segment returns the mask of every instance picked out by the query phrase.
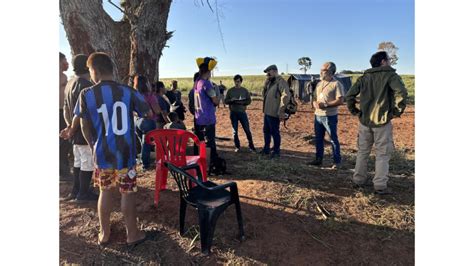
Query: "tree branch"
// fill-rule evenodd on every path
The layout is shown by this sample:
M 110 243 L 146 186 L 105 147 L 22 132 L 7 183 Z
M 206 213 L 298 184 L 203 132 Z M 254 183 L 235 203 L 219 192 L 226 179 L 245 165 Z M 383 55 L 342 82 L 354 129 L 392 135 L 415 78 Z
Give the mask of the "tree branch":
M 215 0 L 216 16 L 218 27 L 219 32 L 221 39 L 225 54 L 226 52 L 226 50 L 224 38 L 221 25 L 220 22 L 220 17 L 218 8 L 217 4 L 217 0 Z
M 210 2 L 209 4 L 209 0 L 206 0 L 207 3 L 212 12 L 214 13 L 213 9 L 212 8 Z M 216 0 L 215 5 L 216 3 L 216 11 L 217 9 L 217 0 Z
M 108 0 L 109 3 L 118 9 L 124 14 L 126 15 L 125 11 L 118 6 L 114 3 L 113 4 L 112 0 Z

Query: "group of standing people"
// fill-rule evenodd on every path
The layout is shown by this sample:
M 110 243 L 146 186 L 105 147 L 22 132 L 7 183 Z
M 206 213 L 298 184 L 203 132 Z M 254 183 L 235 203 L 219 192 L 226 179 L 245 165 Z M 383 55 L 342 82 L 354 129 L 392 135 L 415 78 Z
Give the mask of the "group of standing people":
M 216 118 L 215 111 L 221 101 L 225 102 L 223 106 L 228 105 L 230 110 L 230 118 L 233 130 L 234 143 L 236 152 L 240 151 L 241 147 L 238 135 L 238 127 L 239 121 L 242 126 L 248 141 L 250 151 L 256 152 L 251 133 L 249 121 L 246 112 L 246 108 L 251 102 L 251 96 L 249 91 L 242 86 L 243 79 L 241 75 L 235 75 L 233 79 L 235 86 L 231 88 L 223 95 L 226 89 L 223 85 L 221 80 L 219 87 L 210 81 L 211 72 L 217 63 L 214 58 L 206 57 L 196 59 L 199 70 L 194 76 L 194 84 L 189 94 L 189 108 L 194 117 L 194 132 L 200 140 L 206 140 L 207 145 L 210 149 L 210 156 L 211 162 L 218 158 L 216 143 Z
M 135 203 L 136 181 L 136 129 L 142 136 L 155 128 L 171 128 L 186 129 L 183 122 L 186 109 L 182 102 L 177 82 L 172 81 L 171 90 L 166 91 L 164 84 L 159 81 L 153 87 L 145 76 L 136 75 L 133 79 L 133 88 L 113 80 L 113 62 L 107 54 L 98 52 L 90 55 L 77 55 L 73 57 L 74 77 L 68 81 L 64 73 L 69 65 L 60 52 L 60 121 L 61 125 L 60 161 L 63 162 L 63 143 L 72 141 L 74 154 L 73 189 L 66 199 L 79 201 L 98 200 L 98 212 L 100 225 L 98 245 L 106 245 L 110 238 L 110 216 L 114 191 L 118 189 L 122 196 L 121 207 L 127 231 L 127 244 L 133 246 L 147 240 L 147 235 L 137 227 L 137 215 Z M 388 194 L 387 186 L 390 155 L 393 149 L 393 141 L 391 119 L 400 116 L 404 111 L 407 94 L 406 89 L 400 77 L 390 65 L 390 60 L 386 52 L 377 52 L 370 59 L 371 66 L 345 94 L 341 83 L 334 79 L 336 65 L 332 62 L 324 63 L 321 69 L 321 81 L 317 85 L 312 98 L 316 147 L 315 159 L 310 164 L 321 165 L 324 152 L 324 133 L 329 133 L 333 154 L 333 168 L 339 168 L 341 163 L 340 146 L 337 134 L 337 124 L 338 106 L 344 104 L 344 97 L 351 114 L 359 116 L 358 152 L 353 181 L 356 186 L 364 186 L 367 180 L 367 159 L 374 144 L 376 153 L 376 167 L 373 182 L 375 193 Z M 194 133 L 202 140 L 206 141 L 211 150 L 211 161 L 218 158 L 216 143 L 216 108 L 219 104 L 219 93 L 217 88 L 210 80 L 212 69 L 218 64 L 213 58 L 197 58 L 198 71 L 194 77 L 194 85 L 189 94 L 189 110 L 193 115 Z M 291 99 L 288 84 L 279 74 L 276 65 L 271 65 L 264 70 L 267 76 L 263 89 L 264 145 L 259 154 L 273 159 L 279 158 L 281 149 L 280 122 L 286 119 L 285 109 Z M 241 146 L 238 134 L 238 123 L 242 125 L 247 138 L 250 151 L 256 152 L 245 107 L 251 103 L 251 96 L 248 90 L 242 86 L 243 79 L 241 75 L 234 75 L 234 86 L 227 91 L 223 102 L 229 106 L 236 153 L 240 151 Z M 151 166 L 149 155 L 151 147 L 144 144 L 142 148 L 142 159 L 145 170 Z M 100 189 L 99 197 L 89 189 L 92 176 L 95 185 Z M 67 173 L 65 164 L 61 163 L 61 175 Z
M 368 185 L 367 163 L 372 147 L 375 146 L 376 161 L 373 181 L 374 193 L 382 195 L 392 193 L 387 186 L 389 166 L 389 161 L 394 148 L 392 126 L 391 119 L 401 116 L 406 107 L 407 91 L 401 78 L 391 66 L 388 54 L 384 51 L 379 51 L 371 56 L 370 61 L 372 68 L 368 69 L 344 95 L 343 85 L 333 77 L 336 73 L 336 65 L 332 62 L 325 62 L 320 69 L 320 80 L 312 93 L 311 101 L 314 109 L 315 159 L 309 162 L 310 165 L 321 166 L 323 162 L 324 150 L 324 135 L 329 134 L 332 151 L 333 161 L 332 168 L 337 169 L 341 167 L 342 160 L 337 132 L 338 128 L 338 106 L 343 105 L 345 101 L 350 112 L 359 118 L 359 124 L 357 145 L 358 150 L 354 174 L 352 180 L 355 187 L 359 187 Z M 273 146 L 270 158 L 279 157 L 281 140 L 279 126 L 285 115 L 284 110 L 289 101 L 289 93 L 288 84 L 278 74 L 278 69 L 274 64 L 264 70 L 268 77 L 263 90 L 264 134 L 264 146 L 260 154 L 269 154 L 270 136 L 273 140 Z
M 89 56 L 83 55 L 74 55 L 73 62 L 75 75 L 68 83 L 66 91 L 66 100 L 64 104 L 64 116 L 67 121 L 67 127 L 62 130 L 60 136 L 66 140 L 82 137 L 86 145 L 74 144 L 75 148 L 75 167 L 77 162 L 82 174 L 83 165 L 89 165 L 93 168 L 88 173 L 94 176 L 94 184 L 101 190 L 98 199 L 98 213 L 100 226 L 97 243 L 102 246 L 108 244 L 110 239 L 110 216 L 113 204 L 113 195 L 117 189 L 121 194 L 121 209 L 125 221 L 127 236 L 126 241 L 128 246 L 135 246 L 147 240 L 147 235 L 137 227 L 137 214 L 135 200 L 137 188 L 136 153 L 135 115 L 143 119 L 141 123 L 146 124 L 148 120 L 156 119 L 157 103 L 150 91 L 151 87 L 148 81 L 140 77 L 133 78 L 135 89 L 115 81 L 113 77 L 114 66 L 109 56 L 104 53 L 94 53 Z M 76 182 L 74 179 L 73 190 L 66 200 L 72 198 L 79 198 L 78 194 L 74 197 Z M 82 191 L 82 178 L 78 183 Z M 76 146 L 84 146 L 80 149 L 76 149 Z M 165 94 L 162 90 L 159 95 Z M 90 184 L 90 178 L 86 184 Z
M 336 67 L 335 62 L 325 62 L 320 69 L 320 79 L 311 95 L 311 100 L 314 110 L 315 158 L 307 164 L 321 167 L 323 163 L 324 151 L 324 137 L 326 133 L 329 135 L 332 152 L 333 170 L 341 167 L 342 160 L 338 135 L 338 107 L 346 103 L 350 113 L 359 117 L 359 124 L 357 145 L 358 151 L 353 179 L 354 186 L 358 187 L 367 185 L 367 163 L 372 147 L 375 146 L 376 161 L 373 182 L 374 192 L 381 195 L 392 193 L 387 187 L 389 162 L 394 146 L 391 120 L 401 115 L 406 107 L 407 91 L 401 78 L 391 66 L 389 55 L 384 51 L 379 51 L 372 55 L 370 59 L 371 68 L 366 71 L 348 91 L 345 96 L 342 83 L 335 79 Z M 270 65 L 264 71 L 267 76 L 262 94 L 264 119 L 263 127 L 264 139 L 264 145 L 259 154 L 273 159 L 280 157 L 281 144 L 280 125 L 286 118 L 285 110 L 290 100 L 290 92 L 288 84 L 278 73 L 277 65 Z M 241 146 L 238 134 L 238 127 L 239 121 L 247 137 L 250 152 L 257 152 L 253 142 L 248 118 L 245 107 L 251 103 L 250 92 L 242 86 L 243 77 L 237 74 L 234 78 L 235 86 L 229 89 L 225 97 L 224 103 L 229 105 L 231 122 L 233 130 L 234 143 L 236 152 L 240 152 Z M 194 101 L 190 103 L 199 108 L 201 113 L 196 113 L 196 118 L 203 116 L 202 110 L 211 110 L 205 114 L 211 115 L 210 121 L 198 120 L 199 125 L 208 125 L 210 133 L 206 135 L 211 141 L 211 156 L 216 155 L 215 146 L 215 107 L 217 99 L 213 98 L 214 93 L 210 82 L 206 84 L 198 80 L 190 94 L 203 91 L 210 91 L 205 94 L 210 97 L 194 96 Z M 210 73 L 206 75 L 199 75 L 199 79 L 209 80 Z M 273 147 L 269 147 L 273 139 Z

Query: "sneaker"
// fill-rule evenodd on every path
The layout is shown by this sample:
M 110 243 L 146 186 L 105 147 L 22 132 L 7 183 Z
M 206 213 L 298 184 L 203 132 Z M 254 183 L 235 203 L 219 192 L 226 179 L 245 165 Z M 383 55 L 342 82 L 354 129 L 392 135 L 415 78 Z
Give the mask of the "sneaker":
M 374 190 L 374 194 L 379 195 L 387 195 L 392 194 L 392 190 L 387 187 L 388 188 L 382 189 L 378 189 L 378 190 L 376 189 Z
M 234 151 L 235 152 L 237 153 L 240 152 L 240 148 L 235 148 Z
M 267 152 L 266 152 L 262 149 L 258 154 L 261 156 L 267 156 L 271 153 Z
M 323 165 L 322 164 L 322 158 L 316 158 L 316 159 L 310 162 L 308 162 L 308 165 L 319 166 Z
M 72 200 L 76 203 L 84 203 L 88 201 L 97 201 L 99 197 L 100 196 L 92 192 L 88 192 L 85 196 L 78 195 L 75 200 Z
M 257 153 L 257 150 L 254 148 L 249 148 L 249 151 L 253 153 Z
M 341 169 L 341 163 L 334 163 L 331 167 L 331 169 Z

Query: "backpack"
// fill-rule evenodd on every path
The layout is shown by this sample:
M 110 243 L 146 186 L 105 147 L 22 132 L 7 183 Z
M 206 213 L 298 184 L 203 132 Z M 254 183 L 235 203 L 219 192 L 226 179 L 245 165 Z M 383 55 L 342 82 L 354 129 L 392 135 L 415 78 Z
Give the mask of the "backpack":
M 218 157 L 215 159 L 210 161 L 208 172 L 208 175 L 218 175 L 227 174 L 226 167 L 226 160 L 222 158 Z
M 284 127 L 287 128 L 286 123 L 286 122 L 290 117 L 291 115 L 296 114 L 296 113 L 298 109 L 298 104 L 295 98 L 294 92 L 295 91 L 290 88 L 289 90 L 290 92 L 290 96 L 289 94 L 290 99 L 288 103 L 285 108 L 284 113 L 285 111 Z M 279 84 L 277 84 L 276 96 L 277 98 L 281 96 L 281 92 L 279 86 Z
M 298 108 L 298 104 L 297 103 L 294 95 L 294 91 L 291 89 L 289 89 L 290 93 L 290 99 L 285 109 L 285 113 L 288 114 L 288 118 L 285 118 L 286 121 L 288 119 L 290 115 L 296 114 Z

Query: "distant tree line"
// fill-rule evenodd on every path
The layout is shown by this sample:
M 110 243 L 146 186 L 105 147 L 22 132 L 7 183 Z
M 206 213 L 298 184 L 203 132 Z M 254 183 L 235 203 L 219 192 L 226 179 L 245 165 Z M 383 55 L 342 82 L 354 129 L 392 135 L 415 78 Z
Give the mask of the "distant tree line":
M 357 71 L 347 70 L 343 70 L 338 73 L 343 74 L 363 74 L 363 71 Z

